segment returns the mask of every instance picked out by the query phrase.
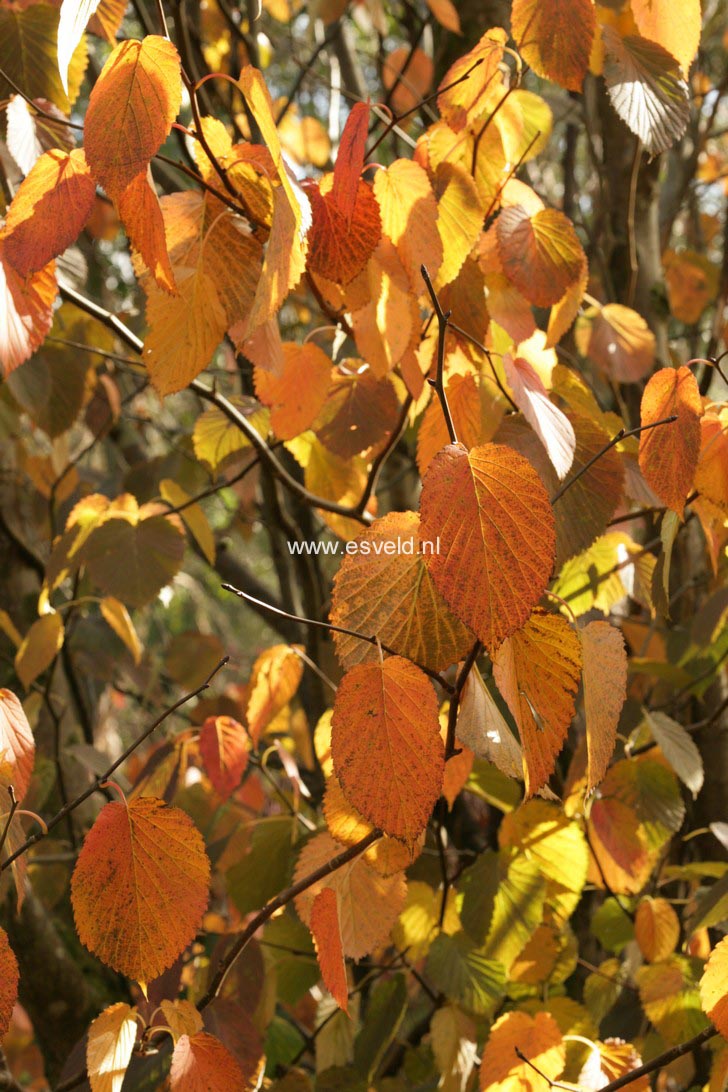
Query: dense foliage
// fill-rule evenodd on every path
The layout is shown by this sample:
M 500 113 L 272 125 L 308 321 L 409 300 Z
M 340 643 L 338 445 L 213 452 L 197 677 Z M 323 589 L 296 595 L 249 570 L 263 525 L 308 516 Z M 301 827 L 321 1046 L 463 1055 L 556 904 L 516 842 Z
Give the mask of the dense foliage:
M 333 1092 L 610 1090 L 724 1088 L 728 1079 L 728 795 L 727 688 L 728 409 L 724 363 L 728 258 L 725 42 L 720 3 L 685 0 L 392 0 L 250 0 L 168 4 L 157 0 L 0 0 L 0 436 L 0 1037 L 1 1089 Z

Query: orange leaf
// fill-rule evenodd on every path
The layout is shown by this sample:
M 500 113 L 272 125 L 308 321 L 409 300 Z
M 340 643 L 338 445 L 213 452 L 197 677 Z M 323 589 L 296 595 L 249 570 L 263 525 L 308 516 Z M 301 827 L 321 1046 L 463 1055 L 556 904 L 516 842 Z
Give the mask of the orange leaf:
M 164 219 L 151 176 L 151 171 L 147 168 L 128 184 L 118 198 L 118 212 L 132 246 L 138 253 L 160 288 L 172 294 L 176 291 L 175 279 L 166 246 Z
M 400 362 L 419 336 L 419 313 L 408 275 L 394 245 L 386 236 L 382 236 L 376 249 L 359 275 L 346 287 L 346 308 L 351 311 L 351 319 L 356 343 L 360 356 L 366 360 L 375 377 L 382 378 Z
M 580 91 L 589 65 L 589 60 L 596 24 L 593 0 L 514 0 L 511 17 L 513 37 L 523 58 L 538 75 L 552 80 L 569 90 Z
M 421 538 L 435 542 L 439 539 L 439 551 L 426 559 L 431 577 L 452 610 L 481 640 L 491 652 L 509 635 L 525 623 L 542 594 L 552 573 L 555 545 L 555 523 L 548 497 L 535 471 L 524 457 L 503 445 L 487 444 L 468 451 L 461 445 L 448 445 L 435 457 L 424 480 L 421 501 Z
M 381 235 L 381 222 L 379 208 L 371 186 L 363 181 L 359 181 L 353 210 L 350 217 L 346 217 L 339 207 L 332 191 L 323 192 L 317 184 L 309 184 L 305 190 L 311 203 L 312 223 L 308 238 L 308 269 L 342 285 L 349 283 L 364 267 L 376 248 Z
M 728 1039 L 728 937 L 724 937 L 716 946 L 712 952 L 706 966 L 700 982 L 700 997 L 703 1010 L 707 1014 L 724 1037 Z
M 404 657 L 435 670 L 443 670 L 463 657 L 473 642 L 473 636 L 450 612 L 430 576 L 419 537 L 419 517 L 415 512 L 389 514 L 374 523 L 347 548 L 345 557 L 335 578 L 330 619 L 333 624 L 369 635 L 376 634 L 382 642 Z M 377 649 L 366 642 L 340 633 L 333 633 L 338 656 L 345 668 L 379 659 Z
M 254 374 L 256 394 L 263 403 L 271 407 L 271 427 L 280 439 L 292 439 L 308 428 L 314 421 L 326 398 L 331 379 L 332 361 L 312 340 L 301 345 L 292 342 L 282 344 L 283 367 L 278 374 L 268 367 L 256 366 Z
M 491 440 L 496 433 L 503 418 L 506 403 L 489 374 L 474 375 L 471 371 L 464 375 L 456 372 L 446 382 L 447 399 L 456 433 L 464 447 L 472 448 Z M 432 398 L 420 423 L 417 438 L 417 463 L 420 473 L 423 477 L 432 460 L 448 442 L 447 426 L 438 399 Z
M 560 1029 L 553 1016 L 546 1012 L 538 1012 L 533 1016 L 521 1011 L 512 1011 L 502 1016 L 493 1024 L 483 1053 L 480 1071 L 480 1089 L 484 1092 L 542 1092 L 545 1080 L 555 1080 L 562 1073 L 565 1063 L 565 1047 Z M 515 1053 L 517 1048 L 537 1069 L 531 1067 Z
M 655 354 L 655 336 L 642 316 L 630 308 L 617 304 L 608 304 L 598 310 L 590 325 L 577 323 L 576 332 L 577 345 L 582 355 L 591 357 L 610 378 L 619 383 L 636 383 L 652 370 Z
M 715 300 L 719 287 L 720 274 L 718 266 L 700 253 L 690 250 L 675 251 L 667 249 L 663 254 L 662 259 L 669 304 L 672 315 L 680 321 L 689 324 L 698 323 L 706 307 Z
M 639 464 L 647 483 L 667 506 L 682 516 L 685 500 L 693 485 L 700 453 L 702 404 L 697 381 L 688 366 L 676 368 L 665 367 L 653 375 L 644 390 L 641 405 L 641 426 L 647 425 L 676 414 L 678 420 L 640 433 Z
M 120 1002 L 105 1009 L 91 1024 L 87 1032 L 86 1065 L 92 1092 L 120 1092 L 136 1040 L 138 1027 L 134 1009 L 126 1003 Z
M 591 1051 L 578 1077 L 578 1086 L 585 1092 L 597 1092 L 618 1078 L 623 1077 L 642 1066 L 642 1059 L 633 1045 L 616 1038 L 609 1038 L 604 1041 L 594 1040 Z M 650 1087 L 650 1078 L 646 1075 L 630 1082 L 628 1086 L 632 1092 L 647 1092 Z
M 319 440 L 334 454 L 344 459 L 379 447 L 388 440 L 397 424 L 400 408 L 396 391 L 389 376 L 379 379 L 369 369 L 364 368 L 353 374 L 333 372 L 324 406 L 315 423 L 314 430 Z M 354 360 L 340 362 L 348 368 L 361 368 L 361 362 Z
M 170 1073 L 170 1084 L 172 1092 L 244 1092 L 249 1086 L 236 1060 L 222 1042 L 209 1033 L 202 1031 L 192 1036 L 182 1035 L 177 1042 L 173 1051 Z
M 467 781 L 472 770 L 475 757 L 474 752 L 457 738 L 455 747 L 459 748 L 459 753 L 454 754 L 445 765 L 442 794 L 451 809 Z M 444 744 L 447 736 L 447 725 L 446 718 L 442 717 L 441 736 Z
M 427 5 L 435 19 L 446 29 L 458 34 L 461 33 L 460 20 L 458 12 L 452 0 L 426 0 Z
M 96 189 L 83 150 L 75 149 L 67 153 L 54 148 L 40 156 L 18 189 L 8 210 L 4 236 L 5 259 L 24 278 L 43 269 L 54 258 L 62 253 L 74 242 L 86 223 L 94 206 Z
M 331 195 L 339 211 L 350 226 L 357 201 L 360 175 L 364 164 L 365 149 L 368 132 L 370 107 L 368 103 L 359 102 L 352 107 L 342 132 L 334 168 Z
M 231 716 L 209 716 L 205 721 L 200 732 L 199 748 L 204 767 L 216 791 L 223 799 L 227 799 L 240 784 L 248 763 L 250 740 L 243 726 Z
M 53 303 L 58 291 L 53 262 L 25 281 L 6 260 L 4 242 L 0 236 L 0 371 L 6 376 L 26 360 L 41 345 L 51 328 L 53 320 Z
M 310 915 L 310 926 L 324 983 L 339 1007 L 348 1014 L 348 985 L 338 917 L 336 893 L 331 887 L 321 889 L 314 899 Z
M 323 805 L 324 814 L 329 831 L 334 840 L 347 846 L 353 845 L 371 833 L 374 828 L 372 824 L 365 820 L 346 798 L 337 777 L 333 773 L 327 779 Z M 384 835 L 370 846 L 362 856 L 382 876 L 390 876 L 407 868 L 420 853 L 422 846 L 422 839 L 413 846 L 407 846 L 400 840 Z
M 584 710 L 588 755 L 587 778 L 587 792 L 591 792 L 603 779 L 613 754 L 620 715 L 625 701 L 628 663 L 623 637 L 620 631 L 608 622 L 596 620 L 579 629 L 583 663 Z
M 117 801 L 105 805 L 86 837 L 72 876 L 71 895 L 78 935 L 84 945 L 111 968 L 142 983 L 158 977 L 193 940 L 207 906 L 210 868 L 201 835 L 185 813 L 155 798 L 147 797 L 134 800 L 128 806 Z
M 303 662 L 294 650 L 291 646 L 280 644 L 265 650 L 254 663 L 250 682 L 250 697 L 248 701 L 247 714 L 248 727 L 253 744 L 257 744 L 263 730 L 268 724 L 288 703 L 297 691 L 303 672 Z
M 728 510 L 728 411 L 717 406 L 707 411 L 701 420 L 701 451 L 695 479 L 695 486 L 702 496 L 706 498 L 724 511 Z
M 399 46 L 382 57 L 382 82 L 384 87 L 390 94 L 390 105 L 395 114 L 401 117 L 407 114 L 400 124 L 406 128 L 413 115 L 408 112 L 415 110 L 420 101 L 428 95 L 432 86 L 434 71 L 433 59 L 423 50 L 417 47 L 413 53 L 409 46 Z
M 334 769 L 347 797 L 363 817 L 393 836 L 411 844 L 425 828 L 442 789 L 444 762 L 437 699 L 426 675 L 400 656 L 391 656 L 382 663 L 359 664 L 347 673 L 336 691 L 331 740 Z
M 108 58 L 91 92 L 84 128 L 86 157 L 93 176 L 114 200 L 118 199 L 129 184 L 146 169 L 151 159 L 163 144 L 178 113 L 181 100 L 180 56 L 170 41 L 159 36 L 149 35 L 141 41 L 130 39 L 119 43 Z
M 8 1029 L 13 1010 L 17 999 L 19 975 L 17 961 L 11 948 L 5 931 L 0 927 L 0 1039 L 4 1036 Z
M 33 735 L 21 702 L 13 692 L 3 687 L 0 691 L 0 771 L 13 787 L 18 801 L 22 800 L 28 788 L 33 770 L 35 754 L 35 745 Z
M 537 609 L 524 627 L 503 643 L 494 656 L 494 678 L 517 724 L 524 754 L 524 773 L 527 796 L 531 796 L 545 785 L 554 768 L 556 758 L 562 747 L 575 712 L 575 696 L 579 687 L 581 668 L 581 650 L 578 636 L 564 618 Z
M 701 28 L 701 9 L 700 0 L 681 0 L 680 4 L 675 5 L 671 0 L 631 0 L 630 7 L 639 31 L 643 37 L 659 44 L 677 59 L 686 76 L 699 46 Z
M 660 898 L 645 897 L 640 903 L 635 914 L 635 937 L 645 959 L 650 962 L 665 961 L 675 950 L 680 937 L 680 922 L 673 908 L 667 900 Z
M 336 894 L 342 945 L 344 955 L 356 960 L 363 958 L 386 940 L 405 903 L 406 895 L 406 883 L 403 871 L 387 877 L 378 874 L 367 861 L 360 857 L 355 859 L 314 884 L 295 898 L 296 911 L 304 924 L 310 925 L 312 908 L 316 897 L 323 889 L 332 888 Z M 294 874 L 294 882 L 300 880 L 343 851 L 344 847 L 324 831 L 307 842 L 299 857 Z
M 544 209 L 531 214 L 521 205 L 516 204 L 504 209 L 496 223 L 496 230 L 499 252 L 504 272 L 526 299 L 539 306 L 546 307 L 557 303 L 571 285 L 581 280 L 585 256 L 571 221 L 560 210 Z
M 332 721 L 332 753 L 335 771 L 346 796 L 365 818 L 386 832 L 411 844 L 417 839 L 429 820 L 433 807 L 441 793 L 444 768 L 444 748 L 440 737 L 437 701 L 432 684 L 418 668 L 402 657 L 389 657 L 383 663 L 359 664 L 346 674 L 337 691 Z
M 506 30 L 496 27 L 486 31 L 473 49 L 458 59 L 447 71 L 440 84 L 441 90 L 437 100 L 438 108 L 452 129 L 458 131 L 462 130 L 470 119 L 482 114 L 488 105 L 487 94 L 503 81 L 498 71 L 507 38 Z M 470 74 L 461 83 L 455 83 L 471 70 Z

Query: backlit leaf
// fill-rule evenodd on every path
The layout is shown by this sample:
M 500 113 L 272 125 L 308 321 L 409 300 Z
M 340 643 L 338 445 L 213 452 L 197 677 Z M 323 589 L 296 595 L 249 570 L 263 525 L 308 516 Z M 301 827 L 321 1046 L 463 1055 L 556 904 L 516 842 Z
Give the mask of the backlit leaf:
M 333 174 L 332 197 L 345 220 L 350 223 L 356 206 L 359 186 L 359 179 L 364 162 L 364 156 L 369 124 L 370 104 L 361 102 L 354 104 L 348 116 L 341 137 Z
M 690 1038 L 708 1027 L 708 1021 L 701 1008 L 701 1001 L 697 979 L 699 974 L 697 961 L 673 954 L 663 961 L 641 966 L 636 976 L 640 999 L 646 1016 L 655 1027 L 666 1045 L 674 1045 Z
M 455 430 L 460 442 L 468 449 L 492 440 L 503 418 L 505 404 L 491 376 L 486 373 L 477 376 L 469 372 L 465 374 L 454 373 L 446 382 L 445 390 Z M 447 426 L 438 399 L 431 400 L 420 423 L 417 439 L 417 462 L 420 473 L 423 477 L 432 460 L 449 441 Z
M 373 190 L 367 182 L 359 181 L 355 203 L 351 216 L 347 218 L 339 209 L 332 191 L 327 192 L 318 185 L 310 184 L 305 191 L 311 203 L 313 221 L 308 236 L 309 249 L 308 266 L 310 270 L 340 284 L 347 284 L 362 270 L 375 250 L 381 236 L 381 221 L 379 209 Z
M 211 469 L 215 470 L 224 463 L 227 458 L 250 446 L 250 443 L 235 423 L 228 418 L 218 406 L 212 406 L 198 417 L 195 423 L 192 439 L 195 456 L 210 465 Z M 241 414 L 246 417 L 251 425 L 264 436 L 268 433 L 268 411 L 252 398 L 233 394 L 229 400 L 234 408 Z
M 325 401 L 331 380 L 332 360 L 312 340 L 301 345 L 290 341 L 282 345 L 283 367 L 279 373 L 270 368 L 255 366 L 255 382 L 256 394 L 263 403 L 271 408 L 271 428 L 280 439 L 292 439 L 312 425 Z
M 61 4 L 57 37 L 58 67 L 64 91 L 68 94 L 68 85 L 69 67 L 74 53 L 81 40 L 89 20 L 99 6 L 100 0 L 64 0 Z
M 332 722 L 332 752 L 335 770 L 345 794 L 364 817 L 387 833 L 412 844 L 428 822 L 432 809 L 441 792 L 444 767 L 444 748 L 440 737 L 437 701 L 432 685 L 423 673 L 410 662 L 399 657 L 388 657 L 383 663 L 359 664 L 348 672 L 337 691 Z
M 389 514 L 377 521 L 352 543 L 352 550 L 347 549 L 343 562 L 335 578 L 330 619 L 333 624 L 370 636 L 375 635 L 399 655 L 435 670 L 442 670 L 463 657 L 472 645 L 473 637 L 450 612 L 432 580 L 426 564 L 426 547 L 422 546 L 419 535 L 419 517 L 415 512 Z M 379 659 L 377 649 L 365 641 L 336 632 L 333 636 L 338 655 L 345 668 Z
M 192 502 L 192 498 L 172 479 L 163 479 L 159 484 L 160 495 L 174 508 L 181 509 L 179 515 L 185 525 L 207 561 L 211 565 L 215 564 L 216 546 L 214 536 L 206 516 L 199 504 Z
M 496 27 L 486 31 L 473 49 L 453 63 L 444 76 L 439 87 L 447 89 L 441 91 L 437 101 L 440 112 L 454 130 L 458 131 L 464 128 L 468 120 L 482 114 L 488 103 L 486 95 L 494 81 L 499 78 L 498 67 L 502 59 L 507 36 L 502 28 Z M 473 69 L 467 79 L 457 83 L 471 68 Z
M 61 615 L 55 612 L 43 615 L 34 622 L 25 636 L 15 655 L 15 671 L 26 689 L 52 664 L 63 645 L 64 639 L 64 627 Z
M 444 932 L 440 933 L 431 946 L 426 963 L 426 973 L 429 980 L 451 1000 L 458 1002 L 466 1009 L 478 1015 L 491 1013 L 502 996 L 505 985 L 505 970 L 499 962 L 488 958 L 466 933 L 460 931 L 451 936 Z
M 58 292 L 53 262 L 24 281 L 6 259 L 4 241 L 0 237 L 0 371 L 6 376 L 26 360 L 42 344 L 52 325 L 53 319 L 53 303 Z
M 21 702 L 11 690 L 2 687 L 0 691 L 0 771 L 6 783 L 12 784 L 17 800 L 21 802 L 28 788 L 33 770 L 35 757 L 35 748 L 34 737 Z
M 357 960 L 369 953 L 386 939 L 404 904 L 406 895 L 406 883 L 402 871 L 388 877 L 381 876 L 364 859 L 356 858 L 296 896 L 295 904 L 298 915 L 305 924 L 310 925 L 311 913 L 316 896 L 325 888 L 332 888 L 337 895 L 337 908 L 344 955 Z M 344 847 L 334 841 L 328 833 L 321 833 L 308 842 L 299 856 L 294 877 L 296 881 L 309 874 L 342 851 Z
M 130 651 L 135 665 L 140 662 L 142 654 L 142 646 L 132 620 L 126 607 L 121 601 L 110 596 L 101 600 L 100 610 L 104 619 Z
M 303 672 L 303 662 L 292 647 L 287 645 L 276 645 L 266 650 L 258 657 L 253 666 L 250 683 L 250 696 L 248 700 L 247 711 L 248 730 L 255 746 L 261 734 L 270 721 L 285 707 L 297 691 Z
M 680 922 L 671 904 L 662 898 L 645 897 L 639 904 L 635 916 L 635 938 L 645 959 L 651 962 L 666 960 L 674 951 L 680 938 Z
M 395 389 L 389 377 L 377 378 L 369 368 L 362 368 L 356 358 L 341 363 L 348 369 L 360 368 L 354 373 L 333 373 L 324 404 L 314 426 L 317 437 L 330 451 L 344 459 L 377 449 L 388 440 L 395 428 L 400 414 L 400 407 Z
M 702 1007 L 724 1037 L 728 1039 L 728 937 L 724 937 L 713 949 L 700 982 L 700 996 Z
M 204 1029 L 203 1019 L 201 1014 L 189 1000 L 161 1000 L 160 1006 L 166 1022 L 171 1030 L 175 1043 L 184 1034 L 191 1036 Z
M 4 257 L 23 278 L 41 270 L 73 243 L 86 223 L 95 201 L 95 186 L 88 168 L 83 150 L 75 149 L 67 153 L 54 149 L 41 155 L 19 187 L 8 210 L 5 228 L 4 243 Z
M 433 461 L 424 481 L 421 500 L 421 538 L 434 541 L 439 537 L 440 551 L 426 560 L 434 582 L 455 614 L 472 629 L 490 651 L 497 647 L 505 637 L 523 625 L 545 589 L 553 564 L 555 541 L 554 517 L 545 491 L 528 460 L 502 445 L 487 444 L 467 452 L 461 444 L 448 445 Z
M 176 291 L 175 279 L 166 246 L 164 219 L 158 197 L 154 188 L 150 169 L 148 168 L 134 178 L 119 195 L 117 202 L 118 212 L 133 248 L 139 255 L 160 288 L 171 293 Z
M 91 952 L 118 972 L 143 984 L 161 975 L 194 938 L 207 905 L 210 868 L 201 835 L 185 813 L 149 796 L 125 804 L 115 801 L 105 805 L 85 839 L 73 873 L 71 891 L 76 927 L 81 941 Z
M 310 926 L 324 983 L 343 1012 L 348 1012 L 348 985 L 338 917 L 336 892 L 331 887 L 325 887 L 315 896 L 310 915 Z
M 15 86 L 6 81 L 5 76 L 0 76 L 0 99 L 6 100 L 19 86 L 29 98 L 50 100 L 57 108 L 67 114 L 78 95 L 87 62 L 87 49 L 83 36 L 74 52 L 68 71 L 68 95 L 63 88 L 57 62 L 57 38 L 60 13 L 57 6 L 45 3 L 36 3 L 26 7 L 11 8 L 5 5 L 0 9 L 0 67 Z
M 622 36 L 610 26 L 602 26 L 602 39 L 605 51 L 604 76 L 610 98 L 616 112 L 642 142 L 648 152 L 655 155 L 669 148 L 684 133 L 689 117 L 689 93 L 680 66 L 673 56 L 662 46 L 637 35 Z
M 517 855 L 511 861 L 527 860 L 536 867 L 546 882 L 545 900 L 557 922 L 566 922 L 575 910 L 587 879 L 589 856 L 587 844 L 579 824 L 568 817 L 558 805 L 539 799 L 525 801 L 522 806 L 505 816 L 498 835 L 499 845 Z
M 531 302 L 543 307 L 557 303 L 572 284 L 580 280 L 585 259 L 584 253 L 572 224 L 562 212 L 554 209 L 544 209 L 531 214 L 521 205 L 516 204 L 504 209 L 495 224 L 500 256 L 504 271 L 519 291 Z
M 578 1086 L 586 1092 L 597 1092 L 613 1081 L 626 1076 L 643 1064 L 642 1059 L 633 1045 L 618 1039 L 610 1038 L 603 1041 L 596 1040 L 578 1076 Z M 644 1076 L 629 1083 L 632 1092 L 646 1092 L 649 1088 L 649 1076 Z
M 480 1072 L 480 1089 L 484 1092 L 541 1092 L 545 1079 L 538 1074 L 544 1074 L 547 1080 L 556 1080 L 562 1072 L 565 1062 L 565 1047 L 561 1032 L 554 1018 L 546 1012 L 539 1012 L 533 1017 L 524 1012 L 512 1011 L 500 1017 L 492 1026 L 483 1054 Z M 516 1054 L 516 1048 L 538 1069 L 538 1073 Z
M 394 244 L 416 294 L 420 294 L 424 289 L 420 268 L 424 264 L 434 279 L 442 261 L 444 249 L 437 229 L 438 207 L 427 173 L 414 161 L 398 159 L 385 169 L 376 172 L 373 189 L 379 206 L 383 231 Z
M 644 390 L 641 406 L 641 425 L 645 426 L 673 415 L 677 415 L 677 421 L 643 431 L 640 435 L 639 464 L 646 481 L 668 507 L 682 517 L 686 497 L 692 489 L 700 452 L 702 404 L 697 382 L 691 370 L 685 366 L 677 368 L 663 368 L 653 375 Z
M 172 1092 L 244 1092 L 249 1086 L 236 1060 L 227 1048 L 215 1037 L 207 1032 L 201 1031 L 192 1036 L 182 1035 L 175 1045 L 172 1057 L 170 1073 L 170 1085 Z
M 442 162 L 437 167 L 433 181 L 433 187 L 437 200 L 437 228 L 442 246 L 442 261 L 433 282 L 437 291 L 454 280 L 477 240 L 482 226 L 482 212 L 476 187 L 470 175 L 457 163 Z
M 546 783 L 554 768 L 556 758 L 562 748 L 575 711 L 575 696 L 579 686 L 581 670 L 581 649 L 578 636 L 564 618 L 537 609 L 520 631 L 505 640 L 494 656 L 494 678 L 518 726 L 523 748 L 524 777 L 528 797 L 534 793 Z
M 478 758 L 486 759 L 509 777 L 523 778 L 523 756 L 521 747 L 504 718 L 477 668 L 472 668 L 467 677 L 459 705 L 456 730 L 457 738 L 469 747 Z
M 589 0 L 515 0 L 511 14 L 513 36 L 523 58 L 537 74 L 552 80 L 573 91 L 580 91 L 587 71 L 596 22 L 593 3 Z
M 697 323 L 706 307 L 715 299 L 719 286 L 719 267 L 702 254 L 691 250 L 682 250 L 678 252 L 668 249 L 663 254 L 662 259 L 671 314 L 680 321 L 689 324 Z
M 148 35 L 141 41 L 129 39 L 119 43 L 108 58 L 91 92 L 84 128 L 86 158 L 94 178 L 112 198 L 118 199 L 129 184 L 146 170 L 150 160 L 164 142 L 177 115 L 181 100 L 180 57 L 170 40 L 154 35 Z
M 475 1064 L 477 1055 L 476 1031 L 474 1021 L 455 1005 L 444 1005 L 433 1014 L 430 1027 L 432 1049 L 442 1080 L 442 1088 L 447 1092 L 457 1092 L 464 1087 Z
M 433 942 L 442 931 L 451 936 L 460 930 L 460 921 L 456 905 L 456 893 L 451 887 L 445 897 L 443 891 L 433 889 L 429 884 L 415 880 L 408 884 L 406 904 L 393 931 L 393 941 L 403 950 L 407 951 L 411 960 L 417 962 L 426 956 Z M 445 898 L 445 907 L 441 925 L 440 918 L 443 896 Z
M 700 0 L 685 0 L 676 6 L 668 0 L 631 0 L 630 7 L 640 34 L 645 38 L 657 43 L 670 53 L 679 61 L 686 76 L 697 51 L 700 39 L 701 23 L 701 9 Z
M 614 751 L 620 715 L 626 696 L 628 660 L 621 631 L 605 621 L 593 621 L 578 630 L 582 650 L 583 672 L 584 712 L 588 754 L 587 791 L 591 792 L 603 779 Z
M 582 355 L 591 357 L 605 373 L 616 382 L 625 383 L 637 382 L 652 370 L 655 356 L 655 336 L 642 316 L 635 311 L 620 304 L 609 303 L 603 307 L 580 327 L 579 321 L 576 327 L 576 341 Z
M 200 753 L 206 772 L 218 794 L 225 800 L 239 786 L 248 763 L 250 741 L 243 726 L 231 716 L 208 716 L 201 728 L 199 741 Z
M 13 1010 L 17 999 L 19 975 L 17 961 L 8 941 L 7 934 L 0 926 L 0 1037 L 4 1036 L 8 1029 Z
M 645 710 L 645 722 L 651 734 L 675 772 L 696 798 L 703 785 L 704 779 L 703 761 L 699 750 L 692 737 L 685 728 L 662 711 L 651 711 Z
M 144 519 L 109 518 L 91 532 L 83 548 L 83 558 L 93 582 L 109 595 L 132 607 L 142 606 L 154 599 L 161 589 L 174 578 L 182 563 L 185 541 L 179 525 L 163 515 L 151 514 Z
M 134 1009 L 126 1003 L 120 1002 L 104 1010 L 89 1026 L 86 1048 L 86 1067 L 92 1092 L 120 1092 L 135 1043 L 138 1027 Z
M 34 108 L 20 94 L 14 94 L 6 107 L 6 141 L 10 154 L 25 176 L 29 173 L 37 159 L 45 152 L 54 148 L 69 152 L 75 146 L 75 137 L 73 131 L 62 124 L 66 119 L 63 113 L 48 100 L 37 100 L 36 105 L 41 107 L 50 117 L 46 118 L 35 112 Z
M 324 814 L 329 831 L 334 840 L 346 846 L 353 845 L 371 833 L 374 828 L 353 806 L 347 799 L 336 776 L 332 773 L 327 779 L 323 806 Z M 364 858 L 381 876 L 390 876 L 407 868 L 420 853 L 423 839 L 411 847 L 397 839 L 384 835 L 365 851 Z

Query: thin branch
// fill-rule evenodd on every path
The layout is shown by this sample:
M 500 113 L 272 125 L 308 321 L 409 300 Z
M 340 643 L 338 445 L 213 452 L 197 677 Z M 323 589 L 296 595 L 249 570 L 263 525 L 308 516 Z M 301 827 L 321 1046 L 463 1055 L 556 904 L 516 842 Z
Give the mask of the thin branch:
M 589 469 L 613 447 L 622 440 L 628 437 L 636 435 L 648 430 L 672 423 L 678 419 L 675 414 L 655 422 L 628 430 L 620 429 L 617 434 L 558 489 L 551 499 L 551 504 L 554 505 Z
M 603 1087 L 600 1092 L 617 1092 L 642 1077 L 662 1069 L 677 1059 L 699 1048 L 719 1033 L 714 1026 L 710 1025 L 692 1038 L 676 1046 L 670 1048 L 643 1065 L 620 1077 Z
M 257 931 L 278 910 L 286 906 L 298 895 L 359 856 L 383 835 L 380 829 L 375 828 L 366 837 L 322 865 L 317 869 L 280 893 L 272 899 L 258 912 L 238 935 L 228 953 L 220 960 L 206 992 L 196 1005 L 200 1012 L 209 1005 L 219 993 L 231 968 Z
M 437 371 L 435 380 L 428 380 L 435 390 L 440 402 L 450 440 L 454 444 L 458 442 L 444 387 L 444 370 L 445 344 L 448 322 L 451 312 L 444 313 L 425 265 L 421 267 L 421 273 L 424 280 L 434 308 L 438 323 Z
M 18 858 L 43 838 L 87 799 L 101 788 L 102 784 L 110 779 L 114 773 L 147 738 L 176 710 L 206 690 L 217 673 L 227 664 L 229 657 L 226 656 L 216 665 L 201 685 L 194 690 L 186 694 L 166 710 L 131 743 L 121 755 L 109 766 L 105 772 L 96 778 L 92 785 L 63 807 L 46 824 L 45 830 L 30 836 L 16 851 L 0 864 L 0 872 L 4 871 Z
M 6 789 L 10 798 L 10 806 L 2 832 L 0 835 L 0 852 L 1 852 L 6 840 L 11 823 L 19 804 L 12 785 Z
M 469 652 L 457 677 L 450 702 L 445 750 L 445 762 L 459 752 L 455 747 L 455 733 L 460 701 L 464 687 L 471 670 L 482 650 L 483 646 L 480 641 L 476 641 Z
M 560 1082 L 549 1077 L 525 1055 L 517 1045 L 514 1049 L 517 1057 L 542 1079 L 547 1084 L 550 1089 L 554 1089 L 563 1090 L 563 1092 L 579 1092 L 578 1086 Z
M 273 606 L 246 593 L 227 583 L 223 583 L 221 587 L 225 590 L 256 606 L 263 608 L 277 615 L 312 627 L 316 627 L 350 636 L 376 647 L 393 656 L 399 655 L 396 651 L 381 641 L 377 636 L 367 635 L 355 630 L 340 626 L 324 621 L 302 617 L 288 612 L 278 607 Z M 437 672 L 418 663 L 414 664 L 447 691 L 454 695 L 456 690 Z
M 495 368 L 490 350 L 482 343 L 467 331 L 448 319 L 448 325 L 451 330 L 463 337 L 467 340 L 486 356 L 492 372 L 494 381 L 503 396 L 508 402 L 516 413 L 519 413 L 519 408 L 502 383 Z

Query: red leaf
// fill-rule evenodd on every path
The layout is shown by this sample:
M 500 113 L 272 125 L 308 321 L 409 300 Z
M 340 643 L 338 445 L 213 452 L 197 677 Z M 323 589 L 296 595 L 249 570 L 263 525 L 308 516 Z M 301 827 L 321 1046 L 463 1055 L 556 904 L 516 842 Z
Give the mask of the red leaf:
M 343 285 L 349 283 L 364 267 L 374 252 L 381 236 L 381 221 L 379 207 L 371 187 L 363 181 L 359 181 L 353 210 L 349 219 L 342 213 L 332 191 L 322 194 L 319 186 L 308 185 L 306 191 L 311 203 L 313 221 L 308 237 L 308 266 L 311 271 Z
M 359 187 L 359 180 L 364 161 L 366 140 L 368 132 L 370 107 L 368 103 L 359 102 L 354 105 L 348 117 L 340 140 L 334 172 L 333 184 L 331 193 L 339 211 L 350 225 L 354 213 Z
M 244 772 L 247 766 L 250 744 L 248 736 L 242 724 L 230 716 L 211 716 L 206 719 L 200 732 L 199 749 L 205 769 L 215 789 L 223 799 L 227 799 L 240 784 Z
M 336 891 L 327 887 L 322 889 L 315 897 L 311 911 L 310 926 L 324 983 L 341 1009 L 348 1014 L 348 986 L 338 916 Z

